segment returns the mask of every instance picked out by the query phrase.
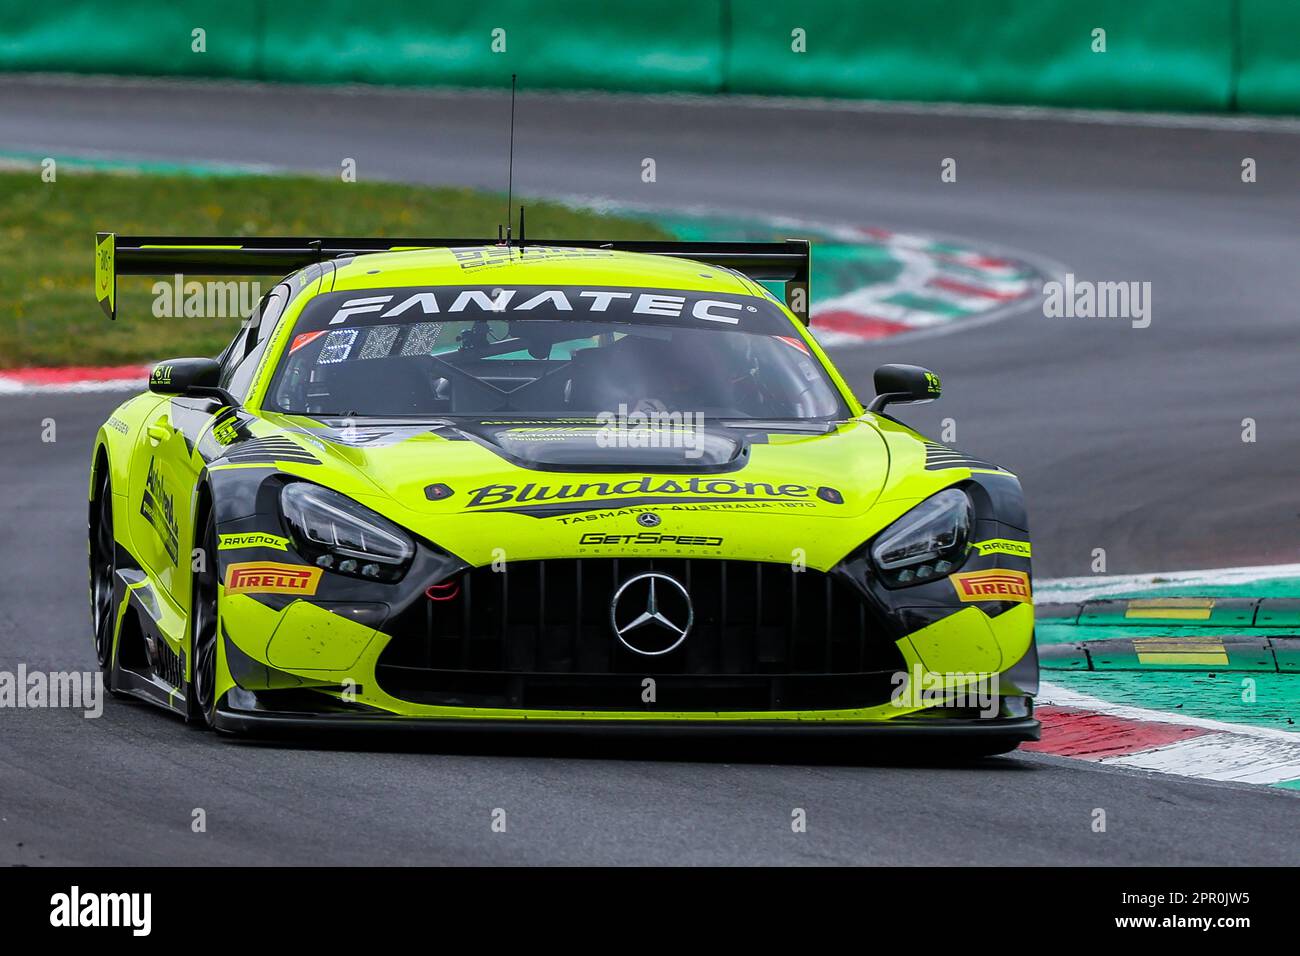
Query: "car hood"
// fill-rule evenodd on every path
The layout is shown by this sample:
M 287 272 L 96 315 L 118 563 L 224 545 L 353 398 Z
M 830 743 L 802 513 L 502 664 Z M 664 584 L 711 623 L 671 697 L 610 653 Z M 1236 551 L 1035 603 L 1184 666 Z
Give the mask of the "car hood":
M 770 561 L 804 560 L 817 569 L 831 566 L 882 525 L 872 510 L 891 495 L 891 460 L 902 456 L 924 474 L 925 448 L 914 435 L 883 431 L 875 415 L 832 424 L 751 422 L 710 425 L 612 445 L 609 432 L 592 421 L 500 422 L 319 421 L 298 416 L 267 415 L 265 420 L 321 461 L 323 467 L 286 461 L 280 467 L 350 495 L 469 563 L 602 555 L 697 556 Z M 912 486 L 902 498 L 918 500 L 933 491 Z M 935 490 L 952 480 L 952 475 L 923 482 Z M 900 511 L 892 505 L 882 512 L 889 521 Z

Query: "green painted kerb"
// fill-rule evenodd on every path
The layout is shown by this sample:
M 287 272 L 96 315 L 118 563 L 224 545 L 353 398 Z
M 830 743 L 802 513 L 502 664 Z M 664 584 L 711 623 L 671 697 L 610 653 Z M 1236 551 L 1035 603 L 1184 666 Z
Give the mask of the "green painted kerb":
M 1210 673 L 1126 671 L 1067 672 L 1055 670 L 1046 676 L 1051 683 L 1110 702 L 1185 716 L 1295 732 L 1300 731 L 1300 677 L 1293 674 L 1245 673 Z
M 1107 583 L 1103 577 L 1090 587 L 1081 582 L 1045 583 L 1040 591 L 1036 634 L 1047 681 L 1110 702 L 1186 716 L 1294 732 L 1300 730 L 1300 578 L 1276 577 L 1229 585 L 1153 580 L 1148 584 L 1090 600 Z M 1300 790 L 1300 780 L 1282 785 Z M 1235 572 L 1214 572 L 1221 577 Z

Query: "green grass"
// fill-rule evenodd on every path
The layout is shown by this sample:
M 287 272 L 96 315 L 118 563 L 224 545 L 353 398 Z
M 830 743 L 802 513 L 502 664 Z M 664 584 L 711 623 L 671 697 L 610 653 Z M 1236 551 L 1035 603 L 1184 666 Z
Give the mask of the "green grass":
M 174 356 L 216 354 L 234 334 L 236 319 L 154 318 L 152 284 L 166 277 L 119 277 L 117 322 L 110 322 L 99 309 L 92 290 L 94 234 L 98 231 L 162 235 L 310 235 L 495 237 L 503 215 L 504 197 L 464 189 L 430 188 L 378 183 L 345 183 L 312 177 L 135 175 L 63 169 L 55 183 L 42 183 L 39 169 L 0 172 L 0 367 L 124 364 Z M 614 218 L 528 200 L 529 238 L 667 238 L 666 234 L 647 223 Z M 278 277 L 257 277 L 265 291 Z

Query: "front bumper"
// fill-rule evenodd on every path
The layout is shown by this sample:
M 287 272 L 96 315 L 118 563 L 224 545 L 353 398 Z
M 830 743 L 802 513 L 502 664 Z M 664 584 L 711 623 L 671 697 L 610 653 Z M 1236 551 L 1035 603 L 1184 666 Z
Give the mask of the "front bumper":
M 234 693 L 219 724 L 234 733 L 264 724 L 530 727 L 663 728 L 773 728 L 807 734 L 812 726 L 852 732 L 935 733 L 919 702 L 901 714 L 893 697 L 898 674 L 917 687 L 936 678 L 954 688 L 999 676 L 1002 694 L 1032 696 L 1038 691 L 1032 605 L 1022 600 L 962 595 L 951 578 L 890 589 L 874 577 L 861 549 L 825 572 L 784 562 L 699 554 L 520 556 L 503 565 L 474 565 L 424 545 L 401 583 L 385 584 L 325 573 L 313 595 L 226 593 L 222 596 L 218 691 Z M 690 591 L 694 620 L 690 638 L 667 657 L 636 656 L 610 633 L 614 597 L 630 579 L 645 572 L 665 573 Z M 1029 560 L 1019 553 L 971 551 L 961 571 L 1018 575 L 1028 584 Z M 975 487 L 980 539 L 1000 540 L 1022 534 L 994 518 L 1001 510 Z M 272 506 L 221 530 L 264 533 Z M 235 556 L 284 561 L 285 554 L 255 550 Z M 966 732 L 949 714 L 940 732 Z M 300 690 L 307 703 L 276 695 Z M 972 733 L 998 733 L 981 720 Z M 270 695 L 254 704 L 244 694 Z

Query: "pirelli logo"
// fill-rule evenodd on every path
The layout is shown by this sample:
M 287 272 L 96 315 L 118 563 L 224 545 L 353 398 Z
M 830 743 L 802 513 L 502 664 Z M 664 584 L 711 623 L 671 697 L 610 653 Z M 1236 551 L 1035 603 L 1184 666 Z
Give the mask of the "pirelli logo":
M 233 564 L 228 567 L 225 584 L 226 594 L 276 593 L 281 594 L 314 595 L 323 569 L 296 565 L 291 565 L 272 562 L 246 562 Z
M 955 573 L 950 578 L 961 602 L 990 601 L 1011 601 L 1021 603 L 1032 603 L 1029 575 L 1021 571 L 1001 569 L 990 569 L 982 571 Z

